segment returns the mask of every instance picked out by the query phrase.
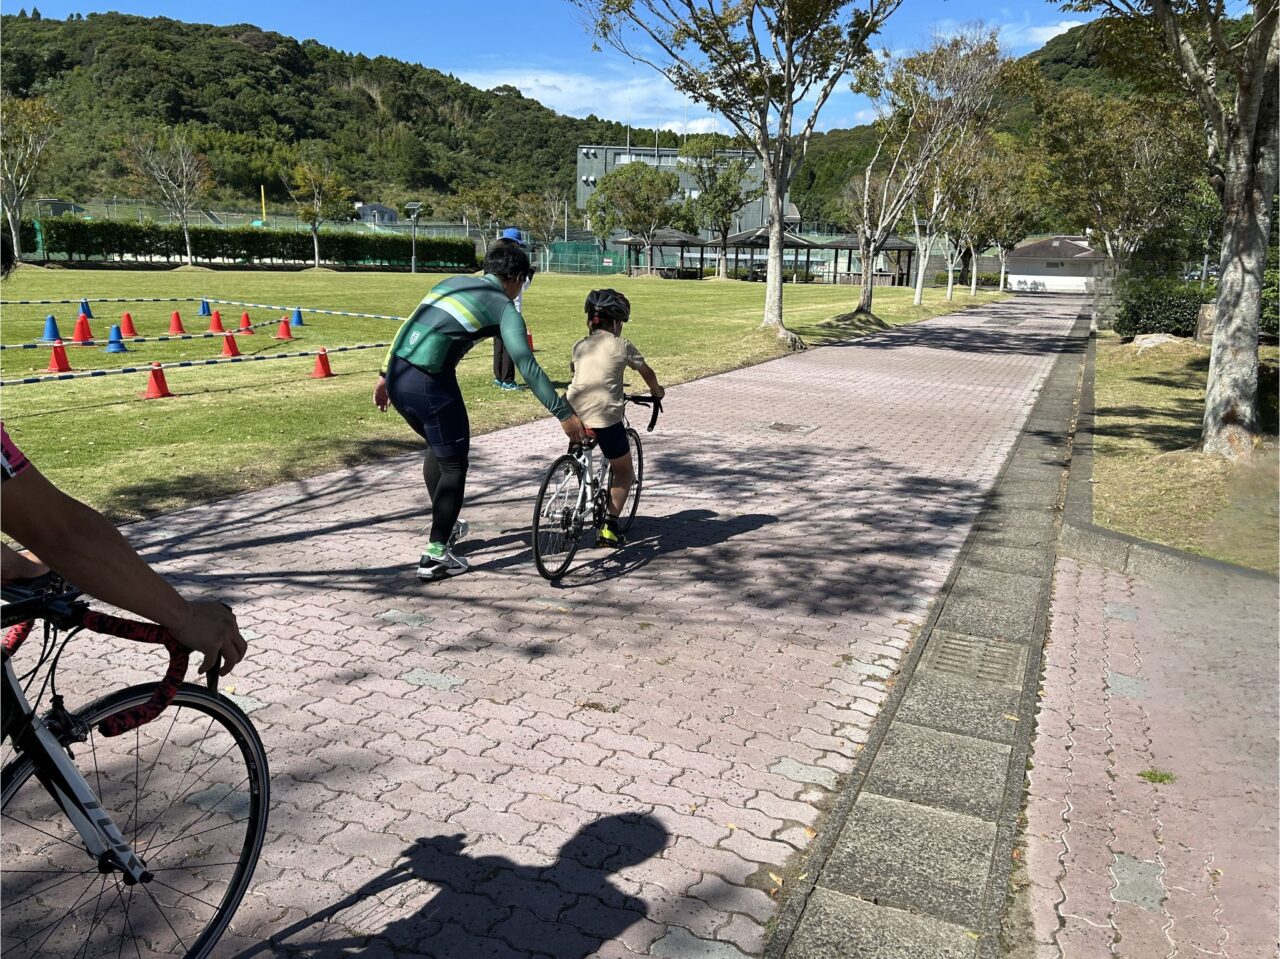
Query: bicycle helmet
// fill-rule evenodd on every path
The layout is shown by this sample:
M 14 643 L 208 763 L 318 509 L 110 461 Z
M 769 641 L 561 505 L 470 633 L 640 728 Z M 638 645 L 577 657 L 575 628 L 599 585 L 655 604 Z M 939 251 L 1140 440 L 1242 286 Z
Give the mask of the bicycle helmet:
M 605 322 L 628 322 L 630 313 L 630 304 L 626 296 L 613 289 L 592 290 L 587 296 L 584 306 L 589 326 L 594 328 Z

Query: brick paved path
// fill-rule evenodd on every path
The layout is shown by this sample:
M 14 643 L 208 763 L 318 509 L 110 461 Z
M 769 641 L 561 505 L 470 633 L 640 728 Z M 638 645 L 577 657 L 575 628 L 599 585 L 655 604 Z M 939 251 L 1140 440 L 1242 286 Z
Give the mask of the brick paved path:
M 1072 959 L 1103 957 L 1229 956 L 1233 959 L 1272 959 L 1277 953 L 1277 726 L 1276 595 L 1274 582 L 1167 573 L 1138 579 L 1065 558 L 1058 562 L 1027 813 L 1027 862 L 1039 956 Z M 1152 771 L 1173 773 L 1173 782 L 1152 784 L 1138 774 Z
M 760 951 L 776 888 L 863 740 L 903 652 L 941 583 L 1076 313 L 1075 302 L 1042 298 L 1011 302 L 677 387 L 658 431 L 646 438 L 646 486 L 631 546 L 617 555 L 586 549 L 559 588 L 537 577 L 526 540 L 536 482 L 564 439 L 548 420 L 477 439 L 467 503 L 474 573 L 439 585 L 419 585 L 412 569 L 424 542 L 425 506 L 417 456 L 284 485 L 133 527 L 130 536 L 185 584 L 229 597 L 256 639 L 233 684 L 271 750 L 275 808 L 257 879 L 223 951 L 285 955 L 588 956 L 739 956 Z M 104 670 L 114 679 L 135 679 L 130 652 Z

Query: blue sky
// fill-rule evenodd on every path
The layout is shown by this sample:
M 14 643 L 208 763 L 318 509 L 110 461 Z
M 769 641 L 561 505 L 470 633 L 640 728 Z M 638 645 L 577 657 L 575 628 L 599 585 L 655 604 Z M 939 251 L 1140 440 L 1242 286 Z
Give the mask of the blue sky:
M 485 89 L 507 82 L 561 113 L 582 117 L 591 114 L 639 126 L 681 129 L 687 116 L 690 132 L 711 129 L 717 122 L 696 104 L 688 104 L 658 74 L 613 52 L 595 52 L 572 6 L 562 0 L 530 0 L 473 7 L 466 3 L 389 0 L 361 0 L 355 3 L 330 0 L 221 0 L 215 3 L 186 0 L 116 0 L 112 2 L 36 2 L 43 16 L 62 19 L 72 12 L 87 13 L 107 10 L 217 24 L 249 23 L 301 39 L 311 38 L 344 51 L 395 57 L 445 71 Z M 998 29 L 1010 54 L 1023 55 L 1088 16 L 1063 12 L 1058 4 L 1032 0 L 1005 3 L 979 0 L 905 0 L 875 43 L 896 51 L 924 44 L 932 33 L 979 21 Z M 867 121 L 871 115 L 867 102 L 843 88 L 823 109 L 819 129 L 846 127 Z M 30 5 L 26 0 L 4 0 L 5 13 Z

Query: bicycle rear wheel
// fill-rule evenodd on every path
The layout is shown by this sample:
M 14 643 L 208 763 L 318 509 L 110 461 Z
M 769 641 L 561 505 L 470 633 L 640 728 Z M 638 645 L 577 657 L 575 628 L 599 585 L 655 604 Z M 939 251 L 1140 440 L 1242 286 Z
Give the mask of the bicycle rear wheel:
M 75 762 L 99 800 L 153 878 L 129 887 L 118 872 L 101 873 L 72 825 L 37 778 L 30 756 L 19 755 L 0 770 L 0 809 L 3 819 L 0 929 L 7 959 L 30 956 L 183 956 L 194 959 L 207 956 L 226 929 L 251 880 L 266 830 L 269 800 L 269 766 L 260 738 L 243 712 L 231 702 L 197 686 L 183 684 L 170 707 L 153 722 L 113 739 L 100 736 L 95 724 L 120 709 L 140 705 L 150 698 L 154 685 L 132 687 L 96 701 L 76 715 L 89 728 L 86 742 L 71 744 Z
M 625 532 L 629 530 L 636 515 L 643 484 L 643 457 L 642 446 L 638 432 L 629 426 L 626 431 L 633 463 L 634 481 L 622 508 L 618 518 L 619 529 Z
M 584 482 L 583 469 L 575 457 L 566 454 L 559 457 L 552 465 L 544 479 L 538 494 L 533 521 L 533 549 L 535 564 L 540 574 L 548 580 L 554 580 L 564 573 L 577 550 L 582 533 L 589 517 L 584 513 L 592 507 L 588 502 L 584 505 L 583 488 Z

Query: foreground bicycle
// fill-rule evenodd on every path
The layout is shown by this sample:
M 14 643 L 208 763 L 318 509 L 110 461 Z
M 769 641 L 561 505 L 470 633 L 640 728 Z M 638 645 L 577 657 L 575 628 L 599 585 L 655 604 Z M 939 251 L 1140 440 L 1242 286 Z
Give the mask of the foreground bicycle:
M 608 512 L 608 500 L 613 471 L 604 457 L 598 469 L 594 466 L 595 439 L 589 435 L 585 442 L 571 445 L 570 451 L 555 459 L 543 481 L 537 497 L 533 522 L 533 550 L 536 568 L 545 579 L 556 580 L 565 573 L 577 550 L 582 536 L 588 530 L 595 531 L 604 525 Z M 643 454 L 639 434 L 624 418 L 633 463 L 635 478 L 618 519 L 618 528 L 625 532 L 631 527 L 636 514 L 643 483 Z M 653 408 L 646 432 L 652 432 L 662 409 L 661 401 L 649 396 L 626 394 L 626 402 Z
M 225 931 L 252 878 L 266 830 L 269 799 L 269 766 L 260 738 L 241 708 L 215 692 L 217 669 L 209 671 L 208 688 L 183 683 L 189 653 L 162 627 L 101 614 L 79 600 L 80 592 L 50 576 L 25 587 L 4 584 L 2 722 L 7 759 L 0 773 L 0 807 L 3 817 L 3 869 L 0 873 L 0 923 L 5 959 L 29 956 L 181 956 L 206 957 Z M 171 660 L 163 681 L 123 689 L 75 711 L 68 709 L 57 689 L 57 664 L 69 641 L 83 629 L 166 646 Z M 38 618 L 46 624 L 37 663 L 20 677 L 12 660 Z M 51 708 L 36 716 L 47 688 Z M 33 708 L 27 696 L 39 682 Z

